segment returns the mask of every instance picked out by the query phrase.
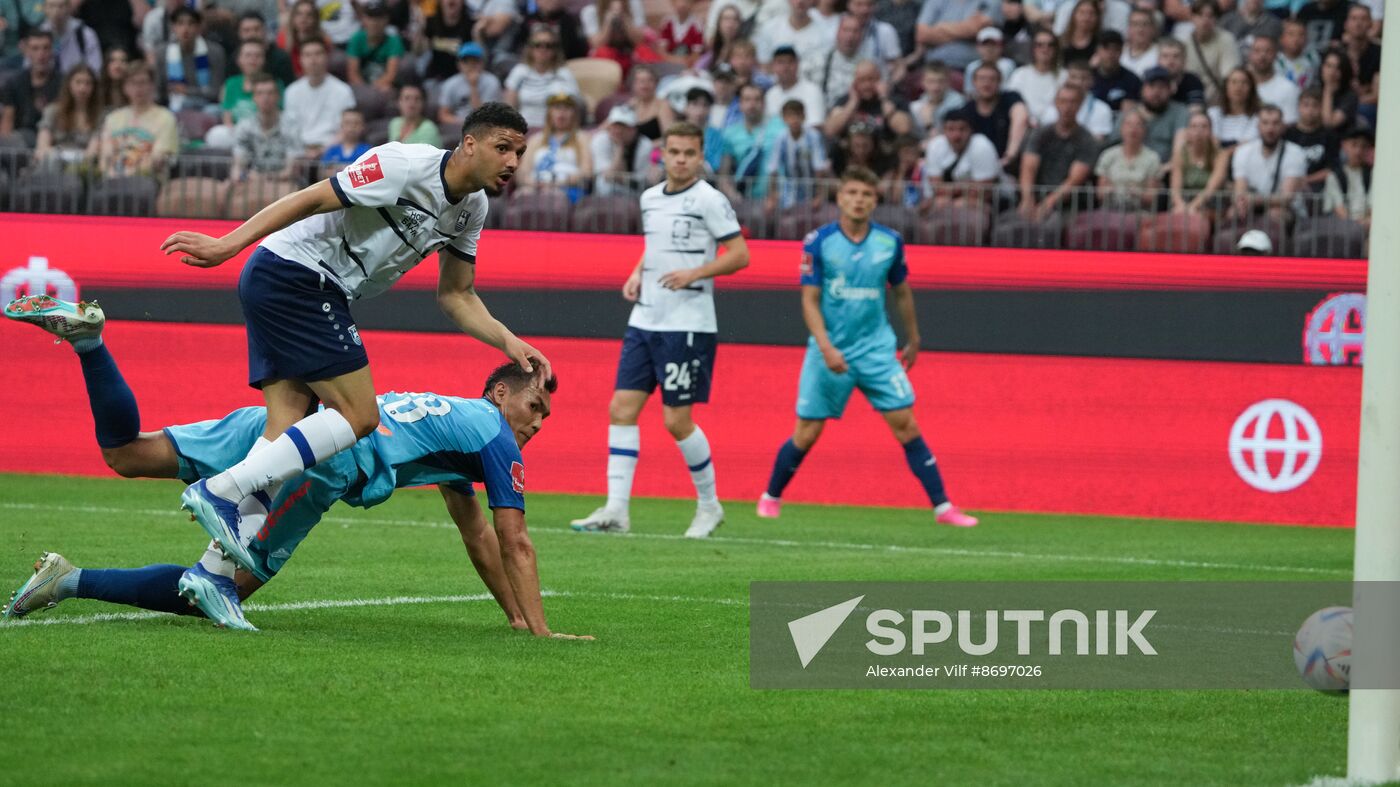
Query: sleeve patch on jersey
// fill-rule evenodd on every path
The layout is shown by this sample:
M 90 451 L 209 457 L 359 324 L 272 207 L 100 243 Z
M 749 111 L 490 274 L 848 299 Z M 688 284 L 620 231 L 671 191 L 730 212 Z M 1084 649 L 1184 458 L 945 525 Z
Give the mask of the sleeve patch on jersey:
M 513 461 L 510 470 L 512 481 L 512 485 L 515 492 L 523 494 L 525 490 L 525 471 L 522 463 L 517 461 Z
M 805 276 L 813 274 L 813 259 L 811 254 L 807 252 L 803 252 L 799 268 L 801 274 Z
M 383 179 L 384 175 L 377 153 L 368 158 L 347 168 L 346 173 L 352 188 L 362 187 Z

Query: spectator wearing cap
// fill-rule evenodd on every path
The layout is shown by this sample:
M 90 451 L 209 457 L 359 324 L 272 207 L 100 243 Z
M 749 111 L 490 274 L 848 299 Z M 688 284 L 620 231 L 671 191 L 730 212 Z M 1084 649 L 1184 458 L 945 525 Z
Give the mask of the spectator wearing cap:
M 996 147 L 987 137 L 974 131 L 972 113 L 966 108 L 949 113 L 944 119 L 942 132 L 928 142 L 924 156 L 925 161 L 924 178 L 926 199 L 922 207 L 924 211 L 956 205 L 984 206 L 990 201 L 993 185 L 1000 179 L 1003 168 Z
M 485 53 L 479 43 L 468 41 L 459 47 L 457 53 L 457 73 L 443 82 L 438 93 L 439 108 L 437 120 L 439 124 L 455 128 L 460 126 L 470 112 L 485 103 L 502 100 L 502 86 L 499 78 L 485 68 Z
M 1285 131 L 1285 139 L 1299 146 L 1305 153 L 1308 173 L 1305 179 L 1305 186 L 1315 192 L 1324 186 L 1327 176 L 1338 164 L 1340 153 L 1340 138 L 1336 132 L 1326 127 L 1322 119 L 1322 94 L 1320 89 L 1313 87 L 1304 91 L 1298 101 L 1298 120 Z
M 780 120 L 783 106 L 790 100 L 799 100 L 803 105 L 808 124 L 819 126 L 826 114 L 825 101 L 820 89 L 814 84 L 801 78 L 797 52 L 791 46 L 781 46 L 775 50 L 770 67 L 776 83 L 765 92 L 765 116 L 772 120 Z
M 147 176 L 163 172 L 166 166 L 177 155 L 179 140 L 176 118 L 170 110 L 155 103 L 155 75 L 150 65 L 142 60 L 129 63 L 122 87 L 127 105 L 109 112 L 102 124 L 100 148 L 100 168 L 106 177 Z
M 1056 89 L 1063 81 L 1058 40 L 1054 34 L 1047 30 L 1035 30 L 1032 40 L 1032 53 L 1030 63 L 1017 68 L 1007 82 L 1007 89 L 1018 93 L 1027 105 L 1034 126 L 1053 103 Z
M 1273 244 L 1267 233 L 1258 229 L 1252 229 L 1242 234 L 1236 245 L 1236 251 L 1242 256 L 1271 256 L 1273 252 Z
M 54 34 L 56 62 L 56 71 L 61 74 L 80 64 L 85 64 L 95 73 L 100 72 L 102 65 L 102 48 L 95 31 L 79 20 L 72 18 L 68 0 L 43 0 L 45 19 L 42 27 Z
M 1275 39 L 1261 35 L 1255 37 L 1250 44 L 1247 62 L 1247 69 L 1254 80 L 1259 97 L 1262 102 L 1280 107 L 1284 114 L 1285 123 L 1291 124 L 1297 121 L 1297 106 L 1301 90 L 1276 69 L 1277 43 Z
M 426 94 L 421 85 L 410 83 L 399 88 L 397 100 L 398 116 L 392 119 L 388 127 L 388 140 L 412 144 L 425 144 L 441 147 L 443 140 L 439 129 L 434 121 L 425 116 Z
M 275 79 L 270 74 L 260 73 L 249 79 L 256 109 L 254 114 L 239 121 L 234 131 L 235 140 L 233 160 L 229 180 L 236 182 L 248 179 L 286 180 L 290 178 L 294 162 L 301 149 L 295 131 L 286 124 L 278 106 L 280 95 Z
M 1075 115 L 1084 98 L 1084 91 L 1076 85 L 1065 84 L 1055 91 L 1054 103 L 1059 113 L 1055 124 L 1041 126 L 1031 134 L 1021 161 L 1020 182 L 1020 213 L 1028 220 L 1041 221 L 1060 209 L 1063 202 L 1072 196 L 1077 189 L 1088 181 L 1097 156 L 1098 143 L 1077 121 Z
M 225 55 L 221 46 L 211 46 L 201 34 L 202 18 L 199 12 L 182 7 L 169 14 L 171 26 L 171 41 L 157 51 L 156 63 L 159 101 L 175 112 L 187 109 L 200 109 L 217 104 L 226 73 Z
M 1302 188 L 1307 166 L 1306 158 L 1301 148 L 1283 138 L 1285 128 L 1279 107 L 1267 105 L 1260 109 L 1258 116 L 1258 138 L 1238 145 L 1232 160 L 1232 173 L 1234 181 L 1234 212 L 1237 220 L 1245 220 L 1259 213 L 1266 213 L 1272 218 L 1285 221 L 1291 219 L 1294 198 Z
M 580 92 L 576 79 L 565 66 L 557 35 L 549 28 L 538 28 L 530 35 L 523 62 L 516 64 L 506 76 L 504 100 L 519 110 L 531 128 L 541 128 L 545 120 L 545 102 L 552 94 L 563 93 L 579 96 Z
M 38 124 L 46 107 L 57 100 L 61 90 L 62 80 L 54 64 L 53 33 L 40 29 L 30 30 L 24 41 L 24 50 L 30 66 L 13 76 L 0 90 L 0 139 L 17 133 L 23 138 L 27 147 L 32 147 L 36 141 Z
M 522 20 L 517 32 L 515 47 L 517 51 L 523 48 L 536 31 L 545 30 L 551 31 L 558 41 L 564 59 L 587 57 L 589 50 L 589 42 L 583 34 L 579 21 L 569 10 L 564 0 L 533 0 L 533 12 L 527 13 Z
M 263 16 L 255 11 L 247 11 L 239 17 L 237 31 L 240 49 L 243 43 L 250 42 L 261 44 L 264 49 L 265 69 L 281 82 L 283 89 L 297 78 L 294 72 L 289 54 L 281 48 L 271 43 L 266 22 Z
M 924 0 L 916 30 L 916 41 L 927 49 L 926 58 L 940 61 L 954 68 L 964 68 L 977 57 L 975 42 L 978 32 L 987 26 L 999 26 L 1002 22 L 1001 3 L 994 0 Z
M 1172 78 L 1167 69 L 1159 66 L 1148 70 L 1144 77 L 1139 105 L 1147 124 L 1145 145 L 1156 152 L 1162 161 L 1170 160 L 1178 132 L 1187 126 L 1191 112 L 1184 103 L 1174 100 L 1172 96 Z M 1116 135 L 1111 140 L 1116 141 Z
M 581 130 L 581 112 L 576 99 L 568 94 L 559 94 L 548 98 L 545 127 L 527 138 L 527 148 L 518 170 L 519 188 L 526 192 L 563 191 L 576 201 L 584 186 L 593 178 L 593 165 L 588 133 Z
M 1095 96 L 1091 91 L 1093 80 L 1093 73 L 1087 61 L 1079 60 L 1070 64 L 1066 71 L 1065 83 L 1076 87 L 1084 96 L 1076 111 L 1076 119 L 1079 125 L 1089 132 L 1098 141 L 1102 141 L 1114 131 L 1114 115 L 1108 104 Z M 1057 102 L 1050 105 L 1040 119 L 1040 125 L 1054 125 L 1058 119 L 1058 107 Z
M 1187 70 L 1201 75 L 1205 82 L 1207 99 L 1215 101 L 1223 90 L 1226 76 L 1240 65 L 1240 45 L 1233 35 L 1217 25 L 1221 10 L 1215 0 L 1193 0 L 1190 9 L 1191 31 L 1177 37 L 1185 44 L 1186 58 L 1185 66 Z
M 724 129 L 725 151 L 721 167 L 719 188 L 734 200 L 742 197 L 761 198 L 766 194 L 767 180 L 764 176 L 767 156 L 770 152 L 778 130 L 776 125 L 765 120 L 762 89 L 752 84 L 745 84 L 738 90 L 742 120 Z
M 1159 30 L 1155 15 L 1151 10 L 1136 7 L 1130 14 L 1125 43 L 1120 58 L 1120 65 L 1142 79 L 1147 70 L 1158 65 L 1158 47 L 1157 40 Z
M 971 100 L 965 109 L 974 132 L 979 133 L 988 138 L 996 148 L 1003 168 L 1008 168 L 1019 154 L 1029 126 L 1029 110 L 1017 92 L 1001 90 L 1001 74 L 998 68 L 990 63 L 983 63 L 974 72 L 972 85 Z
M 862 61 L 857 68 L 851 89 L 841 102 L 830 109 L 823 127 L 828 138 L 839 139 L 851 124 L 860 123 L 873 128 L 879 142 L 891 141 L 895 136 L 910 133 L 913 127 L 912 120 L 896 98 L 890 95 L 886 85 L 881 81 L 879 68 L 874 61 Z
M 708 175 L 718 174 L 722 165 L 724 149 L 724 139 L 720 129 L 710 124 L 711 114 L 714 103 L 714 95 L 703 86 L 696 85 L 686 90 L 683 114 L 684 120 L 703 130 L 702 144 L 704 157 Z
M 1094 60 L 1092 94 L 1107 104 L 1114 113 L 1121 112 L 1124 102 L 1135 104 L 1140 100 L 1142 81 L 1137 75 L 1121 66 L 1121 58 L 1124 42 L 1123 36 L 1115 30 L 1105 30 L 1098 37 L 1098 47 Z
M 970 95 L 972 91 L 973 72 L 983 63 L 992 63 L 1000 70 L 1003 83 L 1007 81 L 1017 66 L 1014 60 L 1004 56 L 1005 45 L 1003 32 L 999 27 L 988 26 L 977 32 L 976 43 L 977 58 L 968 63 L 964 70 L 964 91 Z
M 1173 99 L 1191 107 L 1204 107 L 1206 103 L 1206 90 L 1204 84 L 1197 75 L 1186 70 L 1186 45 L 1174 38 L 1163 38 L 1158 45 L 1158 63 L 1170 77 Z
M 832 37 L 826 28 L 812 19 L 811 12 L 815 0 L 788 0 L 790 13 L 769 20 L 759 27 L 754 36 L 758 58 L 761 63 L 768 64 L 779 47 L 787 46 L 802 54 L 803 59 L 809 63 L 822 62 L 833 47 Z
M 1282 30 L 1279 41 L 1279 54 L 1276 61 L 1276 67 L 1287 78 L 1303 90 L 1315 83 L 1320 60 L 1317 51 L 1307 46 L 1306 26 L 1295 18 L 1283 20 Z
M 1210 108 L 1208 112 L 1216 132 L 1217 139 L 1227 148 L 1258 138 L 1258 113 L 1262 105 L 1252 76 L 1246 69 L 1236 68 L 1226 77 L 1224 91 L 1218 103 Z
M 1282 33 L 1283 23 L 1281 18 L 1265 9 L 1264 0 L 1239 0 L 1237 6 L 1222 17 L 1219 23 L 1221 28 L 1231 33 L 1242 48 L 1241 56 L 1247 59 L 1249 42 L 1258 37 L 1263 37 L 1278 40 Z
M 425 58 L 421 64 L 424 80 L 431 83 L 443 83 L 457 74 L 461 48 L 472 40 L 473 19 L 466 7 L 464 0 L 438 0 L 436 9 L 424 19 L 421 31 L 413 40 L 413 50 L 416 56 Z M 480 59 L 484 61 L 484 54 Z
M 347 84 L 328 72 L 328 47 L 321 39 L 311 38 L 301 44 L 300 61 L 305 75 L 287 87 L 284 98 L 287 121 L 299 135 L 307 155 L 318 158 L 324 149 L 336 141 L 340 117 L 344 110 L 356 106 L 355 94 Z
M 1156 152 L 1145 146 L 1147 127 L 1146 117 L 1136 108 L 1131 107 L 1123 112 L 1119 128 L 1120 143 L 1104 150 L 1093 167 L 1097 181 L 1096 194 L 1105 208 L 1125 210 L 1133 212 L 1148 208 L 1155 202 L 1161 182 L 1163 162 Z
M 815 179 L 831 176 L 831 164 L 827 156 L 824 137 L 808 121 L 804 104 L 800 100 L 792 99 L 784 103 L 780 111 L 782 130 L 774 136 L 772 150 L 765 167 L 765 174 L 769 181 L 766 208 L 770 212 L 780 209 L 786 210 L 805 204 L 816 207 L 826 200 L 824 192 L 816 187 Z
M 944 64 L 934 61 L 925 64 L 921 75 L 922 96 L 910 104 L 910 114 L 913 127 L 912 133 L 922 140 L 938 132 L 945 116 L 949 113 L 964 106 L 967 102 L 966 98 L 950 88 L 947 68 Z
M 368 85 L 386 94 L 392 93 L 398 73 L 400 62 L 406 51 L 402 39 L 395 33 L 388 31 L 389 8 L 381 2 L 369 2 L 363 6 L 362 25 L 349 39 L 346 49 L 348 83 L 354 86 Z
M 1324 190 L 1324 212 L 1357 222 L 1369 230 L 1372 204 L 1372 160 L 1374 139 L 1370 131 L 1365 129 L 1350 130 L 1343 141 L 1340 161 L 1327 175 Z
M 808 80 L 816 83 L 821 90 L 828 107 L 834 107 L 846 97 L 854 80 L 856 68 L 862 61 L 858 54 L 861 30 L 858 20 L 847 15 L 841 15 L 837 27 L 834 47 L 821 62 L 809 64 Z
M 652 141 L 637 132 L 635 113 L 624 104 L 611 108 L 601 131 L 592 135 L 591 152 L 596 171 L 594 193 L 598 195 L 637 194 L 646 186 L 653 145 Z

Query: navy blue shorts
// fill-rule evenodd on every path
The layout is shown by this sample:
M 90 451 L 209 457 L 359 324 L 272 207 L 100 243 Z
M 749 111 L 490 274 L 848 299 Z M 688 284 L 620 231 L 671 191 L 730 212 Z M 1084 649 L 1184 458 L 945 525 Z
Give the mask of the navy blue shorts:
M 349 373 L 368 366 L 368 359 L 344 293 L 321 274 L 295 262 L 286 260 L 260 246 L 250 257 L 240 276 L 238 293 L 246 325 L 249 356 L 249 385 L 260 389 L 263 383 L 278 380 L 319 381 Z
M 629 327 L 625 334 L 615 384 L 616 390 L 638 390 L 650 393 L 660 384 L 663 404 L 672 407 L 708 402 L 718 337 L 714 333 L 651 331 Z

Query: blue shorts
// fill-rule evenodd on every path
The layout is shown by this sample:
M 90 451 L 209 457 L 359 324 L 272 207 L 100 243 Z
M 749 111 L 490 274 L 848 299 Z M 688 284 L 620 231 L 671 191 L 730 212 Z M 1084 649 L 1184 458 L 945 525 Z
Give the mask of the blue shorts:
M 343 451 L 285 483 L 277 496 L 272 499 L 267 521 L 248 547 L 255 561 L 254 574 L 264 582 L 270 580 L 286 562 L 297 547 L 334 503 L 352 494 L 361 483 L 361 475 L 351 451 Z M 173 445 L 179 460 L 179 478 L 188 483 L 217 474 L 245 458 L 265 427 L 265 409 L 260 407 L 241 408 L 222 419 L 164 428 L 164 432 Z
M 904 370 L 893 351 L 876 351 L 846 358 L 848 371 L 838 375 L 828 369 L 820 351 L 815 345 L 809 343 L 800 376 L 797 412 L 799 419 L 820 420 L 841 417 L 854 388 L 859 388 L 877 411 L 885 412 L 911 407 L 915 401 L 912 387 Z
M 260 245 L 249 259 L 240 276 L 238 293 L 246 324 L 249 358 L 249 384 L 255 389 L 272 380 L 295 380 L 310 382 L 336 377 L 368 366 L 369 361 L 343 292 L 323 275 L 295 262 L 285 260 Z
M 629 326 L 625 334 L 615 384 L 615 390 L 639 390 L 650 394 L 660 383 L 663 404 L 672 408 L 708 402 L 718 337 L 714 333 L 650 331 Z

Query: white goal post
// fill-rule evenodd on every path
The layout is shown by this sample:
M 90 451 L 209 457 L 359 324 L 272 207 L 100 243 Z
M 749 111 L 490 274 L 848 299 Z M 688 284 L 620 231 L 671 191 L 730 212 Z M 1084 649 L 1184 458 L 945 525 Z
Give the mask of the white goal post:
M 1384 672 L 1383 662 L 1400 658 L 1400 611 L 1385 604 L 1392 594 L 1367 592 L 1364 582 L 1400 582 L 1400 20 L 1399 3 L 1387 12 L 1383 27 L 1397 29 L 1382 39 L 1392 42 L 1382 48 L 1381 85 L 1376 156 L 1373 181 L 1373 203 L 1366 315 L 1355 544 L 1354 636 L 1351 679 L 1359 683 Z M 1347 779 L 1363 783 L 1400 779 L 1400 689 L 1369 689 L 1350 692 Z

